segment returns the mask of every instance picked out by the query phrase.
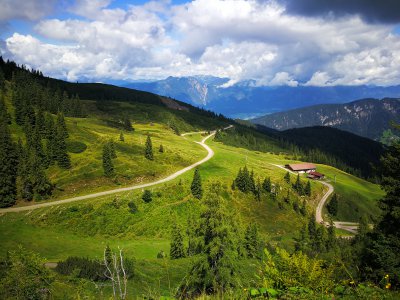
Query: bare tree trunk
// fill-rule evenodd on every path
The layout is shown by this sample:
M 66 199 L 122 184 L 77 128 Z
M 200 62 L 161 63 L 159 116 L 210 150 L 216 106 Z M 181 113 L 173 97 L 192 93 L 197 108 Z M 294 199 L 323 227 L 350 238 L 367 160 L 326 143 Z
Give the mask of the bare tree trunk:
M 119 252 L 119 259 L 116 253 L 111 252 L 111 264 L 107 261 L 106 252 L 105 248 L 104 255 L 104 262 L 106 269 L 105 276 L 111 280 L 113 289 L 113 298 L 117 300 L 117 289 L 119 292 L 119 296 L 118 298 L 122 300 L 126 299 L 127 291 L 127 282 L 128 280 L 124 265 L 123 252 L 118 246 Z
M 107 260 L 106 253 L 106 249 L 105 247 L 104 254 L 104 263 L 107 270 L 106 271 L 104 275 L 111 280 L 112 284 L 113 292 L 113 298 L 116 299 L 115 281 L 113 272 L 111 270 L 109 264 Z

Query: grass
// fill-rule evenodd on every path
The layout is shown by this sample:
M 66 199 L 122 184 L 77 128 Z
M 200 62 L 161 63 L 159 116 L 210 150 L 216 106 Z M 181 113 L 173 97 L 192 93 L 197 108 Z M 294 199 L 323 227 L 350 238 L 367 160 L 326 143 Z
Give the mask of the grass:
M 4 257 L 7 251 L 14 248 L 19 244 L 40 254 L 50 261 L 57 261 L 73 255 L 100 258 L 107 243 L 113 248 L 122 247 L 127 256 L 137 258 L 137 275 L 129 287 L 131 295 L 172 295 L 190 266 L 192 259 L 172 260 L 160 260 L 155 257 L 160 250 L 169 253 L 169 241 L 171 224 L 176 221 L 185 227 L 188 218 L 196 218 L 203 204 L 191 196 L 190 188 L 193 172 L 189 172 L 172 181 L 152 187 L 153 201 L 147 205 L 140 199 L 143 191 L 137 190 L 110 195 L 68 204 L 38 209 L 30 212 L 12 213 L 0 216 L 0 256 Z M 83 142 L 88 147 L 83 153 L 71 153 L 73 169 L 66 171 L 54 166 L 48 170 L 49 175 L 58 188 L 53 198 L 62 198 L 100 191 L 121 186 L 156 180 L 203 158 L 206 154 L 205 149 L 193 142 L 202 140 L 205 135 L 195 134 L 183 137 L 177 136 L 165 124 L 145 122 L 146 117 L 139 117 L 134 124 L 135 132 L 124 132 L 125 142 L 119 142 L 120 129 L 107 126 L 103 118 L 110 115 L 98 113 L 97 117 L 92 116 L 84 119 L 67 118 L 67 124 L 70 134 L 69 140 Z M 243 227 L 250 223 L 257 223 L 262 238 L 271 243 L 288 248 L 292 247 L 293 238 L 307 219 L 294 211 L 291 203 L 306 200 L 311 213 L 327 188 L 317 182 L 311 181 L 312 196 L 300 199 L 283 180 L 286 171 L 271 164 L 285 164 L 289 162 L 286 156 L 247 150 L 225 145 L 211 139 L 208 143 L 215 153 L 213 158 L 199 167 L 204 187 L 210 186 L 212 182 L 218 181 L 224 189 L 223 196 L 229 208 Z M 352 203 L 361 212 L 376 213 L 376 200 L 383 194 L 377 186 L 328 166 L 319 165 L 318 170 L 326 174 L 330 181 L 336 173 L 335 189 L 344 199 L 343 203 Z M 272 182 L 279 185 L 279 203 L 264 195 L 259 203 L 253 195 L 231 190 L 231 184 L 239 169 L 245 165 L 254 172 L 256 180 L 271 177 Z M 111 180 L 102 176 L 101 155 L 102 145 L 111 138 L 115 140 L 118 157 L 115 161 L 117 176 Z M 242 261 L 246 286 L 254 282 L 258 264 L 251 261 Z M 61 277 L 56 283 L 59 287 L 60 299 L 75 293 L 77 285 Z M 152 162 L 147 160 L 143 156 L 146 134 L 151 134 L 156 159 Z M 346 206 L 339 207 L 341 221 L 353 221 L 352 214 L 345 211 Z M 141 112 L 134 111 L 135 105 L 125 103 L 121 105 L 135 116 Z M 88 283 L 83 283 L 95 299 L 99 296 L 97 290 Z M 129 201 L 134 201 L 139 211 L 132 214 L 127 207 Z M 281 202 L 290 189 L 290 203 Z M 20 129 L 14 125 L 13 130 L 15 136 L 21 135 Z M 165 153 L 157 153 L 159 144 L 164 145 Z M 104 295 L 109 295 L 109 288 L 105 288 Z M 358 195 L 357 202 L 352 195 Z M 303 184 L 308 180 L 302 177 Z M 292 183 L 296 180 L 292 174 Z
M 371 218 L 369 219 L 374 219 L 379 215 L 380 211 L 377 205 L 377 201 L 384 196 L 384 193 L 379 186 L 329 166 L 323 165 L 318 165 L 318 170 L 325 174 L 327 178 L 334 187 L 335 191 L 339 196 L 338 203 L 338 213 L 334 220 L 354 222 L 358 222 L 360 217 L 365 215 Z M 324 212 L 325 216 L 327 213 L 326 208 L 325 206 Z

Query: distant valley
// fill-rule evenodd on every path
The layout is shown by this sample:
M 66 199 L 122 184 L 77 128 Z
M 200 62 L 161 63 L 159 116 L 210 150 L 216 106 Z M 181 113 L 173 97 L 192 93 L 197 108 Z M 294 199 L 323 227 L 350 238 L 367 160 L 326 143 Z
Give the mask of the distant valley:
M 400 97 L 400 86 L 390 86 L 386 87 L 376 86 L 335 86 L 327 87 L 305 86 L 292 87 L 288 86 L 267 87 L 263 86 L 256 86 L 254 81 L 243 81 L 227 87 L 224 86 L 229 82 L 229 78 L 221 78 L 209 76 L 192 76 L 190 77 L 169 77 L 163 80 L 148 82 L 139 82 L 129 83 L 125 82 L 113 83 L 122 86 L 146 91 L 170 97 L 223 114 L 230 117 L 246 119 L 272 113 L 320 104 L 343 103 L 349 102 L 357 99 L 372 98 L 378 98 L 380 99 L 385 97 L 396 98 Z
M 380 140 L 383 138 L 390 138 L 391 130 L 391 122 L 399 123 L 400 119 L 400 99 L 386 98 L 381 100 L 371 99 L 365 99 L 343 104 L 323 104 L 266 115 L 252 120 L 253 123 L 279 130 L 283 130 L 295 128 L 315 126 L 328 126 L 348 131 L 358 135 L 370 138 L 376 140 Z

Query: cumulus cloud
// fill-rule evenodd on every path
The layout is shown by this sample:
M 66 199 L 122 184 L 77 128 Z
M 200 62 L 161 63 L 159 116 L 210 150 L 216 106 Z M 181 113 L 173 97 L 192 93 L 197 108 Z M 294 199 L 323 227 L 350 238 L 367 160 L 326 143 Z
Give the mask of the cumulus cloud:
M 400 37 L 392 33 L 393 26 L 367 23 L 358 15 L 349 15 L 339 18 L 327 18 L 319 16 L 300 16 L 288 13 L 286 7 L 276 1 L 238 0 L 197 0 L 181 5 L 172 5 L 169 0 L 148 2 L 142 5 L 132 5 L 125 8 L 109 8 L 109 0 L 77 0 L 69 10 L 80 17 L 61 20 L 53 18 L 39 21 L 34 28 L 39 36 L 15 34 L 6 39 L 6 47 L 13 59 L 40 69 L 53 76 L 74 80 L 85 78 L 89 80 L 124 79 L 158 79 L 171 76 L 210 75 L 231 78 L 225 87 L 243 80 L 253 80 L 256 85 L 347 85 L 370 84 L 388 85 L 400 83 L 398 67 L 400 55 Z
M 13 19 L 18 19 L 37 20 L 45 16 L 52 11 L 56 1 L 54 0 L 45 0 L 41 1 L 31 0 L 0 0 L 0 21 L 7 21 Z

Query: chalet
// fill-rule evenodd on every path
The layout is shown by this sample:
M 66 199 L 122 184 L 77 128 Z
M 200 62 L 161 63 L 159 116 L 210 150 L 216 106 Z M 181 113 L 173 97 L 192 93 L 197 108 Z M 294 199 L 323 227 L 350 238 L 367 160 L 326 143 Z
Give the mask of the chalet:
M 309 172 L 307 177 L 311 179 L 317 179 L 315 180 L 324 179 L 324 177 L 325 175 L 321 173 L 314 171 L 310 172 Z
M 306 173 L 315 172 L 316 170 L 316 165 L 309 163 L 301 163 L 299 164 L 290 164 L 286 165 L 287 168 L 293 171 L 300 173 Z

